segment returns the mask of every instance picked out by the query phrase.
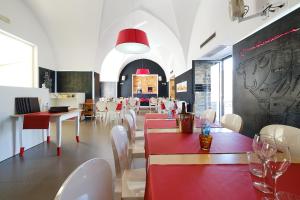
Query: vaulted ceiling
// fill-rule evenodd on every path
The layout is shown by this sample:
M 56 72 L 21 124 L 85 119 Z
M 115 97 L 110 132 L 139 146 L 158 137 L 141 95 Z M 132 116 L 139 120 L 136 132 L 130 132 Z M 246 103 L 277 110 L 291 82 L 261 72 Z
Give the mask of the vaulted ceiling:
M 168 72 L 172 69 L 177 67 L 178 72 L 185 70 L 189 44 L 195 16 L 201 0 L 189 0 L 187 1 L 177 0 L 89 0 L 25 0 L 25 2 L 39 20 L 41 25 L 45 30 L 52 44 L 54 53 L 56 57 L 59 70 L 70 69 L 79 70 L 83 67 L 91 67 L 91 70 L 102 71 L 101 67 L 108 64 L 113 67 L 118 71 L 127 63 L 137 58 L 146 57 L 159 63 Z M 115 52 L 114 47 L 117 35 L 120 30 L 129 27 L 133 27 L 141 29 L 147 32 L 152 51 L 145 55 L 126 55 Z M 73 55 L 81 55 L 76 57 Z
M 222 46 L 230 47 L 241 39 L 254 32 L 281 16 L 300 6 L 299 0 L 285 0 L 288 5 L 267 17 L 258 17 L 239 23 L 230 19 L 228 8 L 228 0 L 22 0 L 25 4 L 34 14 L 50 40 L 57 65 L 57 70 L 78 70 L 82 71 L 93 70 L 100 72 L 101 81 L 117 81 L 119 73 L 125 65 L 136 59 L 146 58 L 157 62 L 164 70 L 168 79 L 171 75 L 172 70 L 176 76 L 191 68 L 192 60 L 204 57 Z M 143 30 L 147 33 L 151 48 L 150 52 L 142 55 L 123 54 L 115 50 L 114 46 L 119 31 L 125 28 L 138 28 Z M 259 12 L 258 5 L 276 0 L 245 0 L 253 13 Z M 217 33 L 215 38 L 200 50 L 199 45 L 215 32 Z

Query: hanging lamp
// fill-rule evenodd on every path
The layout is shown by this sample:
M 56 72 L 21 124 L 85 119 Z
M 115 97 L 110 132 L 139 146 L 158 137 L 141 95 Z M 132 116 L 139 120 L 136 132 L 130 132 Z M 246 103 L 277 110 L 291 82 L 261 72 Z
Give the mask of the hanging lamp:
M 136 70 L 136 74 L 139 75 L 146 75 L 150 74 L 150 70 L 148 68 L 144 68 L 144 63 L 143 65 L 144 61 L 143 63 L 144 59 L 141 59 L 142 65 L 142 67 L 141 68 L 137 68 Z
M 148 52 L 150 49 L 150 48 L 146 33 L 143 31 L 139 29 L 129 28 L 131 29 L 124 29 L 119 32 L 115 48 L 119 51 L 123 53 L 132 54 L 140 54 Z
M 150 73 L 149 69 L 145 68 L 139 68 L 136 70 L 136 74 L 141 75 L 145 75 L 150 74 Z

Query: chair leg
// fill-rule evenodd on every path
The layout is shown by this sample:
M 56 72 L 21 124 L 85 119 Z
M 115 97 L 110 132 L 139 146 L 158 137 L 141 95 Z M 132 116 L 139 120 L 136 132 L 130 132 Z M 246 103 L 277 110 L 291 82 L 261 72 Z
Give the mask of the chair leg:
M 57 147 L 57 156 L 60 156 L 61 154 L 61 147 Z
M 47 130 L 46 129 L 47 135 L 47 142 L 49 145 L 50 141 L 50 130 L 51 130 L 50 126 L 50 122 L 49 121 L 49 126 Z
M 19 140 L 20 138 L 19 144 L 20 142 L 20 152 L 19 156 L 22 157 L 24 156 L 24 152 L 25 148 L 23 147 L 22 140 L 22 133 L 23 135 L 22 131 L 23 132 L 21 129 L 20 133 L 19 138 L 20 136 Z
M 22 157 L 24 156 L 24 147 L 20 147 L 20 152 L 19 156 Z

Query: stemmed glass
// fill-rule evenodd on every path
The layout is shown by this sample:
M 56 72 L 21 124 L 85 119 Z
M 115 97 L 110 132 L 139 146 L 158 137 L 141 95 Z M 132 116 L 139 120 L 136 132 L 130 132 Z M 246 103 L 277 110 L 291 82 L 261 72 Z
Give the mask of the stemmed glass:
M 257 175 L 257 176 L 265 179 L 267 174 L 267 165 L 266 167 L 267 162 L 277 151 L 275 140 L 273 136 L 268 136 L 262 137 L 258 135 L 255 135 L 253 139 L 252 146 L 253 150 L 261 161 L 262 163 L 262 169 L 261 173 L 257 168 L 255 175 Z M 271 187 L 264 182 L 259 182 L 255 181 L 254 183 L 253 181 L 253 186 L 260 191 L 264 193 L 272 193 L 272 191 Z
M 280 176 L 284 174 L 290 165 L 291 161 L 291 156 L 290 151 L 288 146 L 284 144 L 276 142 L 277 150 L 278 148 L 278 153 L 277 153 L 270 157 L 266 163 L 266 165 L 273 181 L 273 197 L 270 199 L 279 199 L 279 196 L 277 196 L 277 180 Z

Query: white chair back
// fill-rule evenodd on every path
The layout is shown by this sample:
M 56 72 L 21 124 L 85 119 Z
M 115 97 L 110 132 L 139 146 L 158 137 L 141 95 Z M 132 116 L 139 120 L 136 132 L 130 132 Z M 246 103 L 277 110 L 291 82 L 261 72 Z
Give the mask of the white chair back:
M 129 100 L 129 104 L 131 107 L 135 107 L 136 106 L 136 102 L 137 102 L 135 98 L 130 98 Z
M 168 110 L 172 110 L 174 107 L 174 102 L 170 101 L 172 100 L 167 100 L 165 103 L 166 109 Z
M 128 139 L 131 144 L 135 143 L 135 128 L 134 121 L 133 117 L 129 114 L 125 114 L 125 125 L 127 129 L 127 131 Z
M 215 121 L 216 116 L 216 112 L 215 111 L 211 109 L 209 109 L 205 110 L 201 115 L 201 118 L 205 118 L 209 123 L 214 123 Z
M 104 101 L 98 101 L 96 104 L 96 106 L 97 110 L 101 112 L 105 112 L 106 110 L 106 102 Z
M 129 168 L 128 146 L 129 145 L 128 141 L 128 137 L 126 129 L 122 126 L 120 125 L 116 125 L 118 126 L 114 126 L 111 131 L 112 141 L 112 145 L 113 153 L 115 164 L 116 176 L 117 178 L 121 178 L 124 171 L 124 170 Z
M 95 158 L 87 161 L 79 166 L 78 168 L 74 170 L 64 182 L 60 188 L 54 200 L 68 200 L 75 199 L 79 200 L 80 199 L 89 200 L 100 199 L 111 200 L 113 199 L 112 180 L 112 174 L 111 169 L 107 161 L 99 158 Z
M 240 132 L 242 127 L 243 121 L 241 117 L 239 115 L 235 114 L 225 114 L 221 119 L 221 123 L 222 127 L 223 127 L 227 128 L 236 132 Z
M 107 110 L 110 112 L 115 112 L 117 107 L 117 102 L 107 102 Z
M 157 105 L 157 99 L 155 97 L 151 97 L 149 100 L 149 103 L 152 105 Z
M 137 118 L 136 114 L 134 110 L 130 109 L 129 112 L 129 113 L 132 117 L 134 121 L 134 127 L 136 131 L 137 128 Z
M 291 152 L 292 158 L 295 157 L 300 158 L 300 129 L 291 126 L 276 124 L 272 125 L 270 125 L 266 126 L 261 129 L 260 134 L 262 137 L 265 136 L 273 136 L 276 138 L 274 139 L 284 143 L 286 143 L 289 147 Z

